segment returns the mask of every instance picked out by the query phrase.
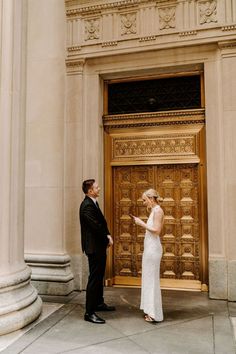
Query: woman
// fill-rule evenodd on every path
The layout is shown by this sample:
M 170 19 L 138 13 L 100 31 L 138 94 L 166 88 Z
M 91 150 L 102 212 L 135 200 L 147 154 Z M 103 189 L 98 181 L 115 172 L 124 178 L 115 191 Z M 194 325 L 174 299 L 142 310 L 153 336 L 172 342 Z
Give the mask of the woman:
M 162 247 L 159 236 L 164 222 L 164 213 L 158 202 L 162 200 L 156 190 L 152 189 L 149 189 L 142 194 L 143 203 L 151 212 L 146 223 L 139 218 L 134 216 L 133 217 L 135 224 L 146 229 L 144 244 L 144 250 L 142 260 L 142 277 L 141 300 L 140 308 L 144 311 L 145 315 L 144 317 L 145 321 L 153 323 L 162 321 L 163 319 L 162 302 L 160 286 L 160 263 L 162 255 Z

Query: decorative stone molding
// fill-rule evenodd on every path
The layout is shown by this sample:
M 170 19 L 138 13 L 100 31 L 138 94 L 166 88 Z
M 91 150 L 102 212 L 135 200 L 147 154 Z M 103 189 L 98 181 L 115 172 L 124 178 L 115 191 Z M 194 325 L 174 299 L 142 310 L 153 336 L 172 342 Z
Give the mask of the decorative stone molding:
M 197 31 L 193 30 L 194 31 L 187 31 L 179 32 L 179 36 L 181 37 L 185 37 L 190 36 L 197 35 Z
M 234 41 L 223 41 L 218 43 L 219 49 L 223 50 L 225 49 L 229 49 L 236 48 L 236 40 L 232 40 Z
M 81 46 L 69 46 L 71 47 L 67 47 L 67 51 L 70 53 L 73 52 L 77 52 L 81 50 Z
M 165 29 L 175 28 L 176 26 L 175 20 L 176 6 L 171 6 L 173 7 L 165 7 L 159 8 L 159 16 L 160 30 Z
M 236 25 L 231 25 L 227 26 L 223 26 L 222 29 L 221 27 L 222 31 L 229 31 L 236 30 Z
M 119 0 L 121 1 L 116 1 L 109 3 L 106 2 L 106 1 L 102 4 L 88 6 L 80 7 L 82 8 L 71 9 L 67 10 L 66 13 L 68 17 L 75 16 L 82 14 L 88 14 L 101 12 L 103 10 L 122 8 L 128 8 L 139 5 L 140 4 L 150 3 L 150 0 Z M 79 6 L 81 1 L 77 0 L 78 1 L 71 0 L 66 0 L 66 7 L 73 6 Z M 156 0 L 156 3 L 162 3 L 167 1 L 169 0 Z
M 116 46 L 118 45 L 118 42 L 116 41 L 106 41 L 108 42 L 104 42 L 100 45 L 103 47 L 107 47 Z
M 234 41 L 226 41 L 218 42 L 218 46 L 220 50 L 221 57 L 223 58 L 236 57 L 236 40 L 232 40 Z
M 142 42 L 152 41 L 156 40 L 156 36 L 147 36 L 139 38 L 139 41 Z
M 157 112 L 143 113 L 134 114 L 114 115 L 108 115 L 103 117 L 103 123 L 106 130 L 117 128 L 136 127 L 155 126 L 168 124 L 169 125 L 196 123 L 203 123 L 205 119 L 205 112 L 203 108 L 198 110 L 172 111 Z
M 59 295 L 66 295 L 70 293 L 74 289 L 73 284 L 73 275 L 70 268 L 70 257 L 67 255 L 54 255 L 32 254 L 25 254 L 25 260 L 32 270 L 32 274 L 31 278 L 33 284 L 40 294 Z
M 91 19 L 85 20 L 85 41 L 89 40 L 98 39 L 99 39 L 100 23 L 100 19 L 98 18 L 94 19 Z
M 176 42 L 176 45 L 181 46 L 181 41 L 186 45 L 191 45 L 193 39 L 201 30 L 201 35 L 196 38 L 195 44 L 201 44 L 203 40 L 208 43 L 213 43 L 217 40 L 226 36 L 228 31 L 232 31 L 236 30 L 236 24 L 232 23 L 233 17 L 233 6 L 229 0 L 200 0 L 196 1 L 184 0 L 179 1 L 175 0 L 159 0 L 154 1 L 142 0 L 123 0 L 111 1 L 99 0 L 95 4 L 91 1 L 67 0 L 66 5 L 68 28 L 68 53 L 79 56 L 79 51 L 84 52 L 91 57 L 90 54 L 96 55 L 98 50 L 97 45 L 99 45 L 101 50 L 110 48 L 122 43 L 117 48 L 117 52 L 124 49 L 137 50 L 137 43 L 142 43 L 153 42 L 153 46 L 167 45 L 171 47 L 171 43 Z M 225 16 L 222 20 L 221 9 L 225 12 Z M 172 33 L 173 39 L 169 40 L 169 32 Z M 160 35 L 162 36 L 160 41 L 157 40 Z
M 83 73 L 83 69 L 85 61 L 84 59 L 76 60 L 71 59 L 67 59 L 66 62 L 67 74 L 70 75 L 81 74 Z
M 136 34 L 137 32 L 137 13 L 135 12 L 131 12 L 133 13 L 122 14 L 120 15 L 121 21 L 121 35 L 124 36 L 122 35 Z
M 199 22 L 202 26 L 202 24 L 207 24 L 213 22 L 217 22 L 217 4 L 216 0 L 212 0 L 210 1 L 205 1 L 199 2 L 199 15 L 200 17 Z
M 38 296 L 36 289 L 30 284 L 30 279 L 31 273 L 30 268 L 26 266 L 25 268 L 18 272 L 5 277 L 1 277 L 0 290 L 0 301 L 1 305 L 0 312 L 1 319 L 0 324 L 0 335 L 8 333 L 18 329 L 30 323 L 34 320 L 40 315 L 42 306 L 42 300 Z

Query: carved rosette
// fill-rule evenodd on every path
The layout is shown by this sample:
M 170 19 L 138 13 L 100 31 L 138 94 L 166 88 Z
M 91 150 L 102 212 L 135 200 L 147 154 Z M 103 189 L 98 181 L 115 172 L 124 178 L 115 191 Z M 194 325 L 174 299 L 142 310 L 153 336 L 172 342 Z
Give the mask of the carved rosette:
M 176 26 L 175 13 L 176 15 L 176 7 L 174 6 L 170 7 L 160 8 L 159 10 L 159 14 L 160 30 L 165 29 L 175 28 Z
M 213 22 L 217 22 L 217 2 L 214 0 L 212 1 L 208 1 L 200 2 L 199 5 L 199 13 L 200 19 L 199 21 L 201 25 L 203 24 L 207 24 Z
M 98 39 L 99 39 L 100 23 L 99 17 L 95 19 L 89 19 L 85 21 L 85 41 L 89 40 Z
M 137 34 L 137 14 L 136 12 L 132 12 L 134 13 L 121 14 L 121 35 Z

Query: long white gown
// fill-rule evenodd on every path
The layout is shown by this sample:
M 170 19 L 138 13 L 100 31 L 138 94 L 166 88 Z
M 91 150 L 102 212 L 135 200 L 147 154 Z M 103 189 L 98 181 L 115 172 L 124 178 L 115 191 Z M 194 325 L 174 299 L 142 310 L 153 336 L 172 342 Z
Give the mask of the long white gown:
M 159 236 L 156 235 L 147 230 L 146 230 L 144 242 L 144 250 L 142 260 L 142 277 L 141 298 L 141 302 L 140 307 L 144 312 L 153 318 L 157 321 L 162 321 L 163 317 L 162 302 L 160 284 L 160 263 L 163 251 Z M 147 223 L 148 226 L 153 227 L 153 217 L 154 211 L 161 207 L 158 205 L 152 209 L 152 211 L 149 216 Z

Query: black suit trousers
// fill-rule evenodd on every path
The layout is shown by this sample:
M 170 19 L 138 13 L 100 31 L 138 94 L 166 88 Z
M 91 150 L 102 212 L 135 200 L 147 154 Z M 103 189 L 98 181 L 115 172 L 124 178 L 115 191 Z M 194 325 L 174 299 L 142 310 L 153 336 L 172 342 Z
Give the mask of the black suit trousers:
M 86 290 L 86 313 L 90 314 L 94 313 L 98 305 L 104 303 L 103 292 L 103 284 L 105 272 L 106 262 L 106 249 L 98 252 L 87 255 L 88 259 L 89 267 L 89 273 L 88 282 Z

